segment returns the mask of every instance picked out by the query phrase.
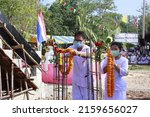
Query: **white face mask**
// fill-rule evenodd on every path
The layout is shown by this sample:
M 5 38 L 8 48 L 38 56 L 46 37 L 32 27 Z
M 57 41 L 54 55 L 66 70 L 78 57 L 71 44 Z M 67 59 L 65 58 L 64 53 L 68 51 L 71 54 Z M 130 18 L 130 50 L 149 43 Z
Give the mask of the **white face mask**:
M 120 53 L 119 50 L 111 50 L 111 54 L 115 57 L 119 56 Z

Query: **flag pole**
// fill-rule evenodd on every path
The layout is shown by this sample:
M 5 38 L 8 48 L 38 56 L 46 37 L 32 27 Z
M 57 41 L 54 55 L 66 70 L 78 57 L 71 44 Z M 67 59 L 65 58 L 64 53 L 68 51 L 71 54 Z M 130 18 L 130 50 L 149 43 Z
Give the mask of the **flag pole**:
M 145 0 L 143 0 L 143 17 L 142 24 L 143 22 L 142 27 L 142 38 L 144 42 L 144 46 L 145 44 Z
M 138 30 L 139 26 L 138 28 L 138 23 L 136 29 L 137 35 L 139 33 Z
M 128 21 L 126 24 L 126 33 L 128 33 Z
M 127 15 L 126 28 L 126 32 L 128 35 L 129 23 L 130 19 L 128 18 L 131 18 Z

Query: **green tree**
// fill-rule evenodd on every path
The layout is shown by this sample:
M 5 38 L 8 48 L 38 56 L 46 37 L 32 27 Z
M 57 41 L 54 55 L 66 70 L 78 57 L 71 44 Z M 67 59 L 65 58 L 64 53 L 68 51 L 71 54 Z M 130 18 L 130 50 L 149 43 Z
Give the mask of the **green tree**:
M 8 19 L 17 29 L 19 31 L 23 34 L 24 38 L 27 34 L 31 33 L 35 34 L 36 32 L 37 16 L 37 11 L 36 7 L 35 2 L 34 0 L 0 0 L 0 12 L 1 10 Z
M 65 0 L 66 4 L 65 6 L 63 1 L 63 4 L 62 2 L 61 4 L 59 0 L 57 0 L 51 5 L 53 6 L 47 7 L 45 14 L 46 17 L 45 18 L 47 29 L 47 33 L 53 35 L 74 35 L 74 33 L 76 30 L 76 20 L 77 12 L 73 12 L 73 11 L 75 8 L 76 10 L 76 1 L 70 0 Z M 72 9 L 73 9 L 72 11 L 71 9 Z
M 114 7 L 115 9 L 114 5 L 113 0 L 75 0 L 77 1 L 71 0 L 66 0 L 61 3 L 60 4 L 60 0 L 56 0 L 53 4 L 52 6 L 48 7 L 45 13 L 46 19 L 45 18 L 46 22 L 47 30 L 48 34 L 55 35 L 74 35 L 75 31 L 78 30 L 84 30 L 88 35 L 91 39 L 95 40 L 95 38 L 99 38 L 102 29 L 105 29 L 102 27 L 107 27 L 107 30 L 108 29 L 110 25 L 104 20 L 105 21 L 101 21 L 105 18 L 101 16 L 105 16 L 105 14 L 110 12 Z M 70 11 L 70 7 L 71 8 L 75 9 L 75 13 L 74 10 Z M 103 26 L 99 26 L 102 25 L 103 23 Z M 110 19 L 113 20 L 113 19 L 114 18 Z

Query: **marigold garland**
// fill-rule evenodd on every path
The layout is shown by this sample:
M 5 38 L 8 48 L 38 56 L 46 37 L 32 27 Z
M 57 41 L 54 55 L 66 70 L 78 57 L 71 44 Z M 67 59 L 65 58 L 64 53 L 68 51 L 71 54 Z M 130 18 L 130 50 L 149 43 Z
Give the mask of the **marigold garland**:
M 69 74 L 73 67 L 73 56 L 75 55 L 75 51 L 71 48 L 64 49 L 60 48 L 59 49 L 55 43 L 54 44 L 54 39 L 53 39 L 49 41 L 48 44 L 54 47 L 54 51 L 59 52 L 57 53 L 69 53 L 69 57 L 68 64 L 69 62 L 68 67 L 66 70 L 67 71 L 64 71 L 63 62 L 62 61 L 63 57 L 62 54 L 60 54 L 60 58 L 59 69 L 62 74 L 67 75 Z
M 73 57 L 75 54 L 73 49 L 72 48 L 62 49 L 59 48 L 58 52 L 59 51 L 61 53 L 68 53 L 69 51 L 70 54 L 68 62 L 69 62 L 68 67 L 66 70 L 67 71 L 63 71 L 65 70 L 63 67 L 63 62 L 62 61 L 63 57 L 60 53 L 60 62 L 59 67 L 60 65 L 60 69 L 59 69 L 62 74 L 67 75 L 69 74 L 73 67 Z
M 108 97 L 112 97 L 114 93 L 114 79 L 115 81 L 114 72 L 114 58 L 110 51 L 110 49 L 108 49 L 107 52 L 108 59 L 107 72 L 107 78 L 108 76 L 107 83 L 107 93 Z

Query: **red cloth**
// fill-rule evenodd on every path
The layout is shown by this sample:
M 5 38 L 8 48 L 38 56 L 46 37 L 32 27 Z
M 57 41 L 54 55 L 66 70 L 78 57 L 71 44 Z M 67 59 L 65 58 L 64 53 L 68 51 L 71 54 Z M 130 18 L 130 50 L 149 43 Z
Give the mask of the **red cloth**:
M 43 68 L 42 75 L 42 82 L 52 84 L 58 84 L 58 80 L 56 80 L 56 71 L 55 73 L 56 69 L 54 68 L 54 64 L 48 64 L 48 68 L 46 71 L 44 67 L 45 67 L 43 63 L 42 66 L 42 70 Z M 72 85 L 72 71 L 68 74 L 67 78 L 67 83 L 66 81 L 66 79 L 64 79 L 64 83 L 66 84 L 66 82 L 68 86 L 69 85 Z M 62 84 L 62 75 L 60 72 L 60 79 L 59 83 Z

